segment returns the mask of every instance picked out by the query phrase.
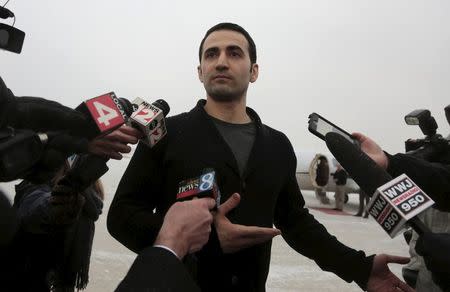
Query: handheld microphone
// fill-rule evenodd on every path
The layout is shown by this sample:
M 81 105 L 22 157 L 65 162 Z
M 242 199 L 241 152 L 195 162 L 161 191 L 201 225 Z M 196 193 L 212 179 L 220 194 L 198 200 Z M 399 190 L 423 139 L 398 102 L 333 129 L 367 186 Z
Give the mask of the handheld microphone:
M 14 17 L 14 13 L 10 10 L 4 7 L 0 6 L 0 18 L 5 19 L 12 17 Z
M 84 114 L 88 118 L 90 126 L 87 130 L 88 131 L 87 136 L 92 137 L 106 134 L 116 129 L 125 123 L 127 119 L 127 114 L 123 105 L 124 99 L 120 99 L 112 92 L 92 98 L 81 103 L 76 109 L 78 111 Z
M 403 174 L 394 179 L 384 170 L 375 163 L 371 158 L 339 134 L 333 132 L 326 134 L 325 138 L 327 146 L 333 155 L 359 186 L 365 192 L 372 198 L 367 207 L 369 212 L 387 233 L 393 238 L 398 234 L 406 223 L 410 225 L 419 235 L 429 231 L 429 228 L 416 216 L 434 204 L 433 200 L 427 195 L 407 176 Z
M 208 197 L 213 198 L 216 202 L 216 207 L 220 206 L 220 201 L 221 195 L 217 183 L 215 170 L 208 168 L 203 171 L 203 174 L 198 177 L 193 178 L 181 181 L 179 184 L 177 195 L 176 197 L 177 201 L 183 201 L 190 200 L 194 198 L 199 198 Z
M 168 103 L 161 99 L 158 100 L 150 104 L 140 98 L 136 98 L 132 103 L 137 105 L 137 110 L 134 111 L 130 118 L 131 124 L 135 127 L 143 132 L 145 137 L 141 140 L 150 147 L 155 146 L 158 142 L 162 140 L 167 133 L 165 122 L 165 116 L 169 113 L 170 109 Z
M 141 106 L 152 107 L 159 106 L 158 110 L 164 113 L 163 117 L 157 116 L 158 126 L 153 129 L 163 128 L 166 135 L 164 120 L 164 116 L 169 112 L 169 105 L 163 100 L 159 100 L 150 105 L 138 97 L 133 103 L 124 98 L 117 98 L 113 92 L 101 96 L 84 102 L 82 109 L 87 115 L 92 117 L 91 121 L 95 121 L 98 126 L 98 132 L 108 133 L 123 124 L 123 121 L 133 120 L 127 117 L 134 116 Z M 74 192 L 81 192 L 106 173 L 109 169 L 106 163 L 108 159 L 92 154 L 85 154 L 72 157 L 71 168 L 52 191 L 52 195 L 61 195 L 70 194 Z M 153 137 L 154 133 L 144 132 L 149 137 Z M 154 145 L 161 139 L 152 141 Z M 144 128 L 138 127 L 143 132 Z

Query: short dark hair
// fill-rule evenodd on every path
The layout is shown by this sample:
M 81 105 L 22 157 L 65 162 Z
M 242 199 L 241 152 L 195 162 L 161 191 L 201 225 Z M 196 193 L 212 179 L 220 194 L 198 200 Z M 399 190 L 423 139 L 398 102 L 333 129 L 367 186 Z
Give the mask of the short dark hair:
M 200 44 L 199 51 L 199 61 L 201 62 L 203 47 L 206 38 L 212 33 L 216 31 L 223 30 L 229 30 L 237 32 L 242 34 L 246 39 L 248 43 L 248 48 L 251 64 L 255 64 L 257 59 L 256 46 L 252 38 L 248 32 L 242 27 L 236 24 L 232 23 L 224 22 L 225 23 L 220 23 L 210 28 L 206 33 Z

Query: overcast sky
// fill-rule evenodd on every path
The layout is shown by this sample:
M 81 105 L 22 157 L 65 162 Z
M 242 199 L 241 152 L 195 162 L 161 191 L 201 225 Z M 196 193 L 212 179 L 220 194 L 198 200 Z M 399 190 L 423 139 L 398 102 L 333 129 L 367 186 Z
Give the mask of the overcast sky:
M 385 0 L 367 1 L 362 0 L 256 1 L 150 1 L 144 0 L 117 1 L 109 0 L 47 1 L 11 0 L 6 6 L 16 14 L 16 27 L 27 32 L 21 55 L 0 51 L 0 75 L 15 94 L 46 97 L 73 107 L 83 100 L 112 90 L 118 95 L 132 99 L 138 96 L 150 101 L 163 97 L 170 105 L 172 115 L 191 109 L 199 98 L 205 97 L 203 85 L 197 80 L 198 46 L 207 29 L 219 22 L 228 21 L 238 23 L 248 30 L 256 42 L 260 72 L 258 81 L 249 87 L 247 103 L 259 113 L 264 123 L 282 131 L 289 137 L 296 150 L 326 150 L 324 143 L 307 131 L 307 118 L 310 112 L 318 112 L 346 130 L 363 132 L 375 139 L 381 146 L 392 153 L 403 151 L 405 138 L 423 136 L 419 128 L 405 125 L 403 116 L 415 109 L 426 108 L 431 110 L 439 125 L 438 132 L 447 135 L 450 128 L 445 119 L 443 108 L 450 103 L 450 1 Z

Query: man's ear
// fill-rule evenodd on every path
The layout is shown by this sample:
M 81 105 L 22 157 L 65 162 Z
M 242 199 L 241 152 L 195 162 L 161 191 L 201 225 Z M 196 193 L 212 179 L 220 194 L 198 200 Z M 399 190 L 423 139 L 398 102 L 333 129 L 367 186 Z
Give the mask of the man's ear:
M 258 77 L 259 72 L 259 68 L 258 64 L 254 63 L 255 64 L 252 64 L 251 68 L 250 72 L 251 70 L 250 82 L 252 83 L 256 81 Z
M 203 83 L 202 70 L 200 65 L 197 66 L 198 76 L 199 80 Z

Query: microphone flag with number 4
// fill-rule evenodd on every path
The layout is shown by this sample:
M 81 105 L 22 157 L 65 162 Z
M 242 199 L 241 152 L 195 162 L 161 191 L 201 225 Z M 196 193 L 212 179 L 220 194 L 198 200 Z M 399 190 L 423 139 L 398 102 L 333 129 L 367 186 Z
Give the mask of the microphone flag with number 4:
M 120 101 L 114 93 L 114 91 L 106 94 L 86 100 L 75 109 L 79 111 L 89 118 L 89 122 L 94 126 L 89 129 L 92 133 L 88 136 L 92 137 L 109 133 L 124 124 L 127 119 L 127 116 L 124 110 L 120 104 Z

